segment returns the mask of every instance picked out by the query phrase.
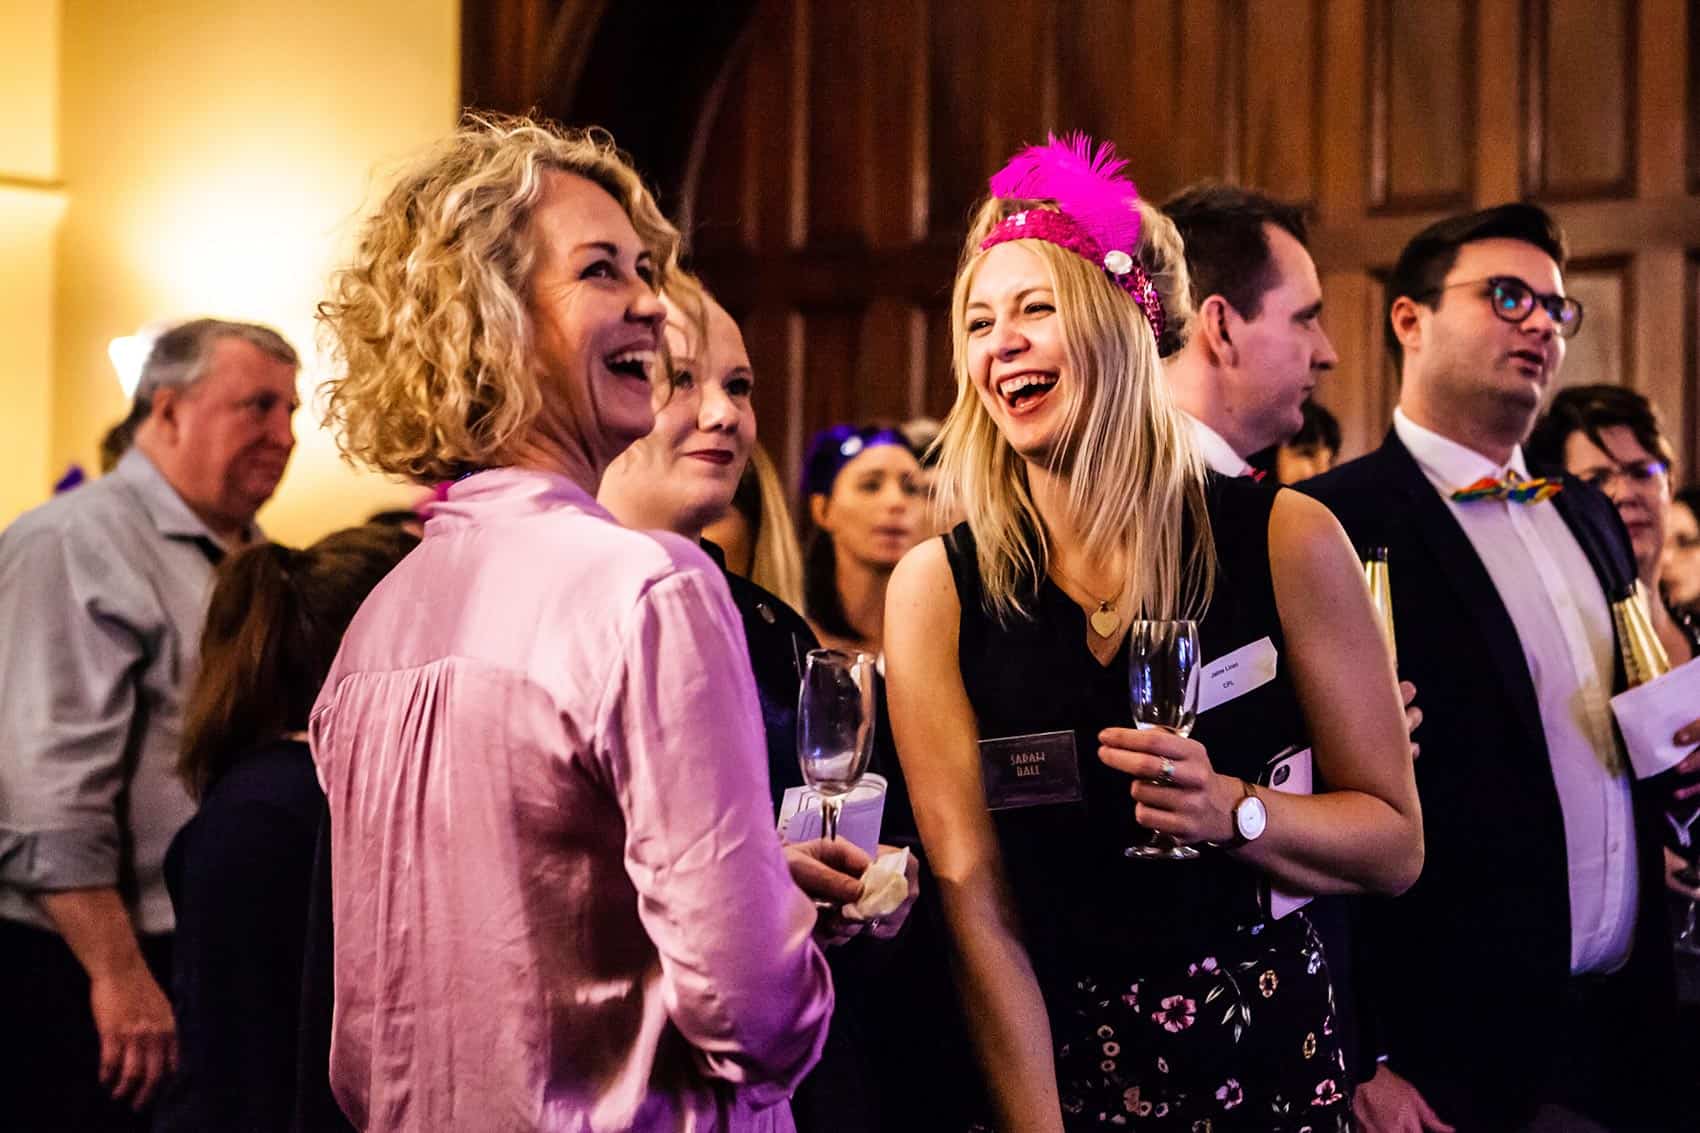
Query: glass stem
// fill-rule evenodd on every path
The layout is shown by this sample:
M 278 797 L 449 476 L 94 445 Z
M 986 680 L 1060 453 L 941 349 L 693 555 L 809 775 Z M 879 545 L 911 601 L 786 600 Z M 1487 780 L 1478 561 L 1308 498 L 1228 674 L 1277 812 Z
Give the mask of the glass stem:
M 823 832 L 826 839 L 830 841 L 837 838 L 839 816 L 842 804 L 840 799 L 822 797 L 823 823 Z

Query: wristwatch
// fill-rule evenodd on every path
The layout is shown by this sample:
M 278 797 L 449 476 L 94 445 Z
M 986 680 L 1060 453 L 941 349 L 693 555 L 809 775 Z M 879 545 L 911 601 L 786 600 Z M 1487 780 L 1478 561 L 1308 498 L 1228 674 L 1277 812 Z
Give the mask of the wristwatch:
M 1257 794 L 1255 787 L 1249 780 L 1242 780 L 1244 795 L 1231 811 L 1234 829 L 1234 837 L 1224 844 L 1225 848 L 1235 848 L 1255 840 L 1263 834 L 1267 826 L 1267 813 L 1265 804 Z

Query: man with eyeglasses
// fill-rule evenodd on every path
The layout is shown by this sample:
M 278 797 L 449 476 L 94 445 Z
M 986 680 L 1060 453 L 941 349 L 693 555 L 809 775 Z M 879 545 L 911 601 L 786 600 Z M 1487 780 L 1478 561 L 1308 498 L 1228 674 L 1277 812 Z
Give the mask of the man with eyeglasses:
M 1388 546 L 1400 674 L 1425 690 L 1424 757 L 1416 763 L 1428 858 L 1422 878 L 1401 898 L 1361 902 L 1355 924 L 1358 1006 L 1381 1063 L 1356 1096 L 1355 1115 L 1368 1131 L 1676 1128 L 1670 1106 L 1681 1077 L 1673 1068 L 1674 988 L 1663 907 L 1658 789 L 1631 781 L 1607 702 L 1622 680 L 1608 600 L 1636 576 L 1629 540 L 1609 500 L 1577 480 L 1533 478 L 1520 450 L 1583 317 L 1582 304 L 1564 294 L 1564 238 L 1550 215 L 1532 204 L 1509 204 L 1442 221 L 1420 232 L 1403 250 L 1387 284 L 1387 342 L 1402 376 L 1394 426 L 1379 449 L 1303 486 L 1334 510 L 1355 542 Z M 1700 720 L 1683 730 L 1700 740 Z

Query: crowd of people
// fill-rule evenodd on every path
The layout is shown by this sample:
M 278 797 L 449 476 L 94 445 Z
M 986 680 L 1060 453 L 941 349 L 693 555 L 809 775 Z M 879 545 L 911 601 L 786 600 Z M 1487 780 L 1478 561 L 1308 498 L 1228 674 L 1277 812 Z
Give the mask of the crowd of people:
M 156 341 L 103 474 L 0 531 L 0 1124 L 15 1129 L 1032 1131 L 1673 1130 L 1700 1127 L 1700 963 L 1681 952 L 1700 896 L 1700 719 L 1684 715 L 1665 771 L 1632 771 L 1611 702 L 1632 677 L 1622 602 L 1636 603 L 1673 670 L 1700 650 L 1700 488 L 1684 489 L 1660 412 L 1610 374 L 1555 381 L 1585 312 L 1565 291 L 1565 236 L 1539 205 L 1510 203 L 1439 221 L 1411 237 L 1387 281 L 1386 344 L 1400 371 L 1398 407 L 1379 448 L 1340 465 L 1341 429 L 1315 397 L 1336 363 L 1303 211 L 1242 186 L 1199 185 L 1159 205 L 1139 199 L 1111 147 L 1058 138 L 1012 156 L 970 221 L 950 299 L 955 400 L 944 422 L 844 421 L 811 438 L 793 497 L 755 432 L 760 380 L 736 321 L 681 261 L 681 236 L 605 133 L 474 117 L 401 172 L 318 310 L 340 368 L 324 389 L 325 421 L 350 459 L 431 489 L 428 504 L 289 549 L 254 522 L 290 458 L 299 358 L 267 327 L 200 318 Z M 870 657 L 876 716 L 870 766 L 885 784 L 879 845 L 776 834 L 799 769 L 799 682 L 816 649 Z M 1197 633 L 1196 723 L 1138 727 L 1129 701 L 1135 634 L 1184 619 Z M 1391 575 L 1390 607 L 1376 608 L 1362 566 L 1371 549 Z M 872 879 L 894 860 L 898 894 L 869 914 Z

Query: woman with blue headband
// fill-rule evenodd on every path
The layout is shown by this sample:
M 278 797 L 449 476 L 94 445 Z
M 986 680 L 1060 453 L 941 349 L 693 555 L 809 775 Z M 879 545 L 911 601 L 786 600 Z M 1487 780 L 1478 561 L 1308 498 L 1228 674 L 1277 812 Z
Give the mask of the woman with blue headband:
M 802 489 L 813 531 L 805 552 L 804 579 L 806 613 L 822 642 L 829 647 L 879 654 L 882 648 L 886 585 L 895 566 L 920 537 L 925 505 L 920 464 L 900 431 L 879 425 L 857 426 L 843 424 L 823 430 L 812 440 L 805 462 Z

